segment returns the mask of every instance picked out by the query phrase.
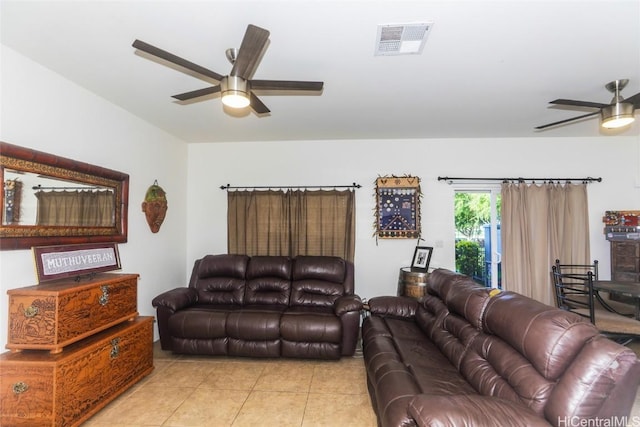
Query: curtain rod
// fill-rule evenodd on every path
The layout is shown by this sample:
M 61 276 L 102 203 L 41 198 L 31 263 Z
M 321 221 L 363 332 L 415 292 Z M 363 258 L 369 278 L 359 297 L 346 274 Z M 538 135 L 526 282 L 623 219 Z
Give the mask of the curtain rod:
M 109 188 L 97 187 L 67 187 L 61 186 L 57 187 L 53 186 L 47 187 L 39 185 L 31 187 L 34 190 L 98 190 L 102 189 L 110 191 L 114 191 L 113 190 Z
M 459 177 L 438 177 L 438 181 L 446 181 L 450 183 L 461 180 L 468 181 L 497 181 L 506 182 L 545 181 L 553 182 L 554 181 L 561 181 L 570 182 L 574 181 L 587 183 L 594 182 L 602 182 L 602 177 L 595 178 L 591 177 L 577 178 L 526 178 L 522 177 L 502 178 L 497 178 Z
M 299 186 L 232 186 L 229 184 L 221 186 L 220 187 L 221 190 L 241 189 L 308 189 L 317 188 L 315 189 L 324 188 L 361 188 L 361 185 L 354 182 L 350 185 L 333 185 Z

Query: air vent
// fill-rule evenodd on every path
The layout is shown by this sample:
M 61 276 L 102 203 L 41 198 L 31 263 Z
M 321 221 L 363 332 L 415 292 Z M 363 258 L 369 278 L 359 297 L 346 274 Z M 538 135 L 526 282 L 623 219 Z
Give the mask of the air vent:
M 396 55 L 417 54 L 421 53 L 428 35 L 433 25 L 433 21 L 424 23 L 400 24 L 394 24 L 378 25 L 375 55 Z

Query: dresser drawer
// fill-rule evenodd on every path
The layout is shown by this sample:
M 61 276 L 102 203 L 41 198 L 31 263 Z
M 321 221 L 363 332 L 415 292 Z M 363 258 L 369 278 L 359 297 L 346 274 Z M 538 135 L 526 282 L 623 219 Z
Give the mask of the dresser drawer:
M 64 280 L 28 287 L 9 290 L 9 332 L 7 349 L 28 349 L 49 350 L 54 353 L 61 351 L 63 347 L 121 322 L 137 316 L 137 286 L 138 274 L 111 274 L 105 273 L 83 283 L 70 280 Z
M 83 422 L 132 385 L 151 372 L 153 368 L 153 317 L 140 317 L 120 324 L 69 346 L 62 353 L 52 354 L 47 352 L 26 350 L 21 352 L 11 352 L 0 355 L 0 423 L 3 427 L 18 426 L 76 426 Z

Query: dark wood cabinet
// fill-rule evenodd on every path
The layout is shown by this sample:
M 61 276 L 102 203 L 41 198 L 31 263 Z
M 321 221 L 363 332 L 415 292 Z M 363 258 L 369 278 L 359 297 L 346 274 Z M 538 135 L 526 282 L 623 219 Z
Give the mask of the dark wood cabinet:
M 617 281 L 640 282 L 640 242 L 632 241 L 611 241 L 611 279 Z
M 640 241 L 610 241 L 611 249 L 611 279 L 614 281 L 629 282 L 640 282 Z M 636 304 L 633 298 L 621 295 L 611 294 L 610 299 L 630 304 Z

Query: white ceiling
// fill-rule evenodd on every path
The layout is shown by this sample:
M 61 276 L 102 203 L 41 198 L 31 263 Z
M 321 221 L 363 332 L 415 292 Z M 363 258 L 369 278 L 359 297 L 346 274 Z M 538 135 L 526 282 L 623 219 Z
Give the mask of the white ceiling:
M 603 86 L 611 80 L 627 78 L 631 81 L 622 94 L 628 97 L 640 91 L 640 0 L 570 0 L 376 1 L 274 0 L 252 1 L 14 1 L 0 0 L 1 43 L 187 142 L 212 142 L 262 140 L 538 137 L 577 136 L 606 136 L 594 118 L 543 131 L 535 131 L 533 127 L 590 112 L 549 106 L 548 102 L 558 97 L 608 103 L 612 96 Z M 150 59 L 130 46 L 137 38 L 224 75 L 232 69 L 225 57 L 225 49 L 239 46 L 248 23 L 270 30 L 270 43 L 253 78 L 264 79 L 325 81 L 321 96 L 260 96 L 272 112 L 263 118 L 250 113 L 237 117 L 224 110 L 218 96 L 183 105 L 174 102 L 172 95 L 205 87 L 210 83 Z M 377 25 L 428 22 L 435 22 L 421 55 L 374 56 Z M 640 116 L 634 125 L 615 134 L 629 136 L 640 135 Z

